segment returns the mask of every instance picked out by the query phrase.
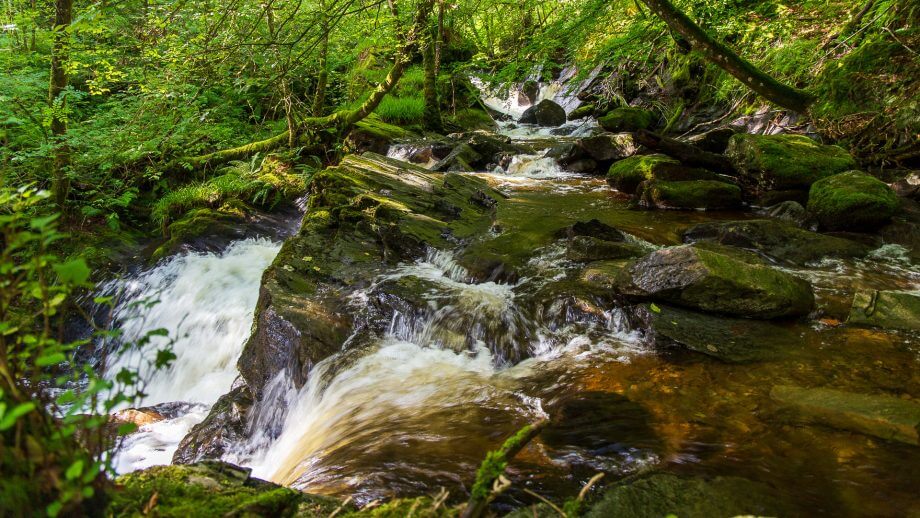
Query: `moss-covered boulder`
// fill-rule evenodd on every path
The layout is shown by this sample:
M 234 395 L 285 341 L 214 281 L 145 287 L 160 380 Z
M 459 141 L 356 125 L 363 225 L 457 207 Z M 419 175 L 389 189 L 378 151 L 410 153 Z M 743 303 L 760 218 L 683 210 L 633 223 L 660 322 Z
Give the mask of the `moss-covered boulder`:
M 620 160 L 631 156 L 636 153 L 638 146 L 633 135 L 629 133 L 603 133 L 596 135 L 582 138 L 577 141 L 577 145 L 588 155 L 592 158 L 599 161 L 616 160 Z
M 770 393 L 772 399 L 793 413 L 795 417 L 839 429 L 850 430 L 884 439 L 902 442 L 916 446 L 920 444 L 920 404 L 889 395 L 861 394 L 825 388 L 810 388 L 782 385 L 773 387 Z
M 699 244 L 659 249 L 633 262 L 617 276 L 615 290 L 621 294 L 634 299 L 659 301 L 708 312 L 751 318 L 765 319 L 805 315 L 814 307 L 814 296 L 810 285 L 805 281 L 767 265 L 754 254 L 714 244 Z
M 353 511 L 353 507 L 331 498 L 307 494 L 262 480 L 250 477 L 250 470 L 218 461 L 205 461 L 194 465 L 157 466 L 121 476 L 116 480 L 117 488 L 110 493 L 110 502 L 104 515 L 117 517 L 140 516 L 185 517 L 283 516 L 326 517 L 341 507 L 340 512 Z
M 650 180 L 642 183 L 638 189 L 641 205 L 649 208 L 666 209 L 708 209 L 712 210 L 737 208 L 742 205 L 741 190 L 738 186 L 730 183 L 714 180 L 663 181 L 657 180 Z
M 683 232 L 683 240 L 687 243 L 707 241 L 751 250 L 776 260 L 800 265 L 827 257 L 847 258 L 864 256 L 868 251 L 868 247 L 855 241 L 808 231 L 778 220 L 758 219 L 738 221 L 717 221 L 698 224 L 689 228 Z
M 525 110 L 518 122 L 520 123 L 554 127 L 564 125 L 567 119 L 565 110 L 555 102 L 548 99 L 545 99 Z
M 585 103 L 580 106 L 569 113 L 567 117 L 569 121 L 579 120 L 593 115 L 596 108 L 595 104 L 591 103 Z
M 709 518 L 747 515 L 760 516 L 789 516 L 794 515 L 776 492 L 769 487 L 746 479 L 734 477 L 718 477 L 711 479 L 680 477 L 668 474 L 653 474 L 653 475 L 626 480 L 605 491 L 603 497 L 582 516 L 590 518 L 628 517 L 633 518 L 661 518 L 673 515 L 683 518 Z
M 855 160 L 846 150 L 838 146 L 822 145 L 807 137 L 799 135 L 767 135 L 737 134 L 731 137 L 725 153 L 739 173 L 742 182 L 754 192 L 759 192 L 775 190 L 808 189 L 816 180 L 852 169 L 856 166 Z
M 594 261 L 635 257 L 642 255 L 646 250 L 641 246 L 633 243 L 623 242 L 614 242 L 587 236 L 576 236 L 567 242 L 566 256 L 568 260 L 579 262 L 590 262 Z
M 822 228 L 830 230 L 850 230 L 859 231 L 874 230 L 888 222 L 899 211 L 900 201 L 896 194 L 888 185 L 869 175 L 858 171 L 848 171 L 819 180 L 812 185 L 809 194 L 807 209 L 815 217 Z
M 155 261 L 178 252 L 186 245 L 192 244 L 198 238 L 205 236 L 212 240 L 217 236 L 242 237 L 243 225 L 246 219 L 246 209 L 239 204 L 233 203 L 227 203 L 218 208 L 205 208 L 193 209 L 175 221 L 171 222 L 166 228 L 167 240 L 157 247 L 151 256 L 151 260 Z
M 654 116 L 651 111 L 636 107 L 621 107 L 613 110 L 598 119 L 599 125 L 607 131 L 616 133 L 625 132 L 633 132 L 642 129 L 647 129 L 651 127 L 654 121 Z
M 641 183 L 647 180 L 678 181 L 695 180 L 717 180 L 718 176 L 714 173 L 703 169 L 684 166 L 679 161 L 662 154 L 633 156 L 616 162 L 610 166 L 606 179 L 608 184 L 619 191 L 630 194 L 634 194 Z
M 854 325 L 907 330 L 920 331 L 920 291 L 903 291 L 885 290 L 881 291 L 866 289 L 861 289 L 855 294 L 848 320 L 849 324 Z
M 386 154 L 389 147 L 396 141 L 412 138 L 417 136 L 412 132 L 401 127 L 384 122 L 375 115 L 371 115 L 356 124 L 345 138 L 343 147 L 346 152 L 359 154 L 366 152 L 372 152 L 380 154 Z

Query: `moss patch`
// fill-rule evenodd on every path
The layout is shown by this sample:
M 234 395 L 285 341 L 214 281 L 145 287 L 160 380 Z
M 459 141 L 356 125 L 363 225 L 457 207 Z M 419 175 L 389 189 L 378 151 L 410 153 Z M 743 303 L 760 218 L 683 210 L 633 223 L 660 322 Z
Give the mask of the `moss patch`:
M 741 191 L 738 186 L 724 182 L 712 180 L 696 180 L 692 181 L 647 181 L 641 187 L 641 203 L 646 206 L 652 208 L 685 209 L 722 209 L 735 208 L 741 205 Z
M 820 144 L 807 137 L 799 135 L 766 135 L 736 134 L 730 139 L 726 154 L 740 174 L 742 182 L 757 191 L 800 189 L 806 188 L 819 179 L 857 167 L 852 156 L 841 147 Z
M 606 178 L 609 185 L 624 193 L 633 194 L 643 181 L 656 179 L 669 181 L 690 180 L 717 180 L 715 173 L 702 169 L 683 166 L 679 161 L 662 154 L 647 155 L 633 156 L 616 162 L 611 165 Z
M 650 111 L 636 107 L 622 107 L 613 110 L 598 119 L 598 123 L 606 130 L 616 133 L 621 132 L 630 132 L 651 127 L 655 116 Z
M 830 230 L 873 230 L 890 220 L 900 209 L 900 201 L 894 191 L 881 181 L 867 174 L 857 171 L 849 171 L 817 181 L 810 189 L 807 209 L 815 216 L 822 228 Z

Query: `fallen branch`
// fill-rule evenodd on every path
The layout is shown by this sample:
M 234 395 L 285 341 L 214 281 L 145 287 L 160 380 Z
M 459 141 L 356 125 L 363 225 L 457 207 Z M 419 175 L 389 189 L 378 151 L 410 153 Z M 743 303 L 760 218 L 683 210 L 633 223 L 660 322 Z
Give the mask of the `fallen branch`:
M 646 130 L 639 130 L 636 134 L 637 141 L 642 145 L 650 149 L 670 156 L 689 166 L 701 167 L 719 173 L 729 175 L 735 175 L 736 171 L 727 158 L 721 155 L 705 151 L 693 145 Z

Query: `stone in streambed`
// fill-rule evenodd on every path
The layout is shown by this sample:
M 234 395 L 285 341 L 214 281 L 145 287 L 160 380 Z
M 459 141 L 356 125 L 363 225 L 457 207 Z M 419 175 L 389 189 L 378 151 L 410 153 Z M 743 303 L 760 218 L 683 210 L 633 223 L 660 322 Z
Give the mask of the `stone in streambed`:
M 606 178 L 609 185 L 621 192 L 629 194 L 634 194 L 641 183 L 647 180 L 680 181 L 687 180 L 719 180 L 718 175 L 704 169 L 688 167 L 683 165 L 678 161 L 662 154 L 655 154 L 651 155 L 632 156 L 616 162 L 611 165 Z
M 629 260 L 624 259 L 618 260 L 608 260 L 592 262 L 585 266 L 579 276 L 579 280 L 593 290 L 599 292 L 611 291 L 615 289 L 617 278 L 626 267 L 629 266 Z
M 652 126 L 654 119 L 652 112 L 638 107 L 623 107 L 614 109 L 598 119 L 599 125 L 607 131 L 615 133 L 626 132 L 633 132 L 642 129 L 647 129 Z
M 594 103 L 586 103 L 573 110 L 568 116 L 569 121 L 579 120 L 593 115 L 596 107 Z
M 566 256 L 568 260 L 579 262 L 588 262 L 601 260 L 618 259 L 641 256 L 646 250 L 641 246 L 633 243 L 608 241 L 588 236 L 576 236 L 567 242 Z
M 684 518 L 709 518 L 745 515 L 764 516 L 792 516 L 796 514 L 782 499 L 778 493 L 767 486 L 747 479 L 734 477 L 718 477 L 711 479 L 682 477 L 660 473 L 625 480 L 604 491 L 602 498 L 590 507 L 583 516 L 589 518 L 627 517 L 632 518 L 659 518 L 674 515 Z
M 701 134 L 693 136 L 687 139 L 688 143 L 708 152 L 720 154 L 724 153 L 732 136 L 738 132 L 730 127 L 719 127 Z
M 577 141 L 577 145 L 592 158 L 599 161 L 616 160 L 620 160 L 631 156 L 636 153 L 638 146 L 633 135 L 629 133 L 603 133 L 595 136 L 581 138 Z
M 742 182 L 756 192 L 776 190 L 806 189 L 819 179 L 852 169 L 856 166 L 856 162 L 846 150 L 838 146 L 822 145 L 807 137 L 799 135 L 767 135 L 737 134 L 731 137 L 725 153 L 736 169 Z
M 822 228 L 830 230 L 869 231 L 877 229 L 889 221 L 900 209 L 900 201 L 895 192 L 883 182 L 867 174 L 857 171 L 849 171 L 822 179 L 814 183 L 809 191 L 808 210 L 815 218 Z
M 920 445 L 920 403 L 887 395 L 875 395 L 855 393 L 825 388 L 807 388 L 780 385 L 773 387 L 770 393 L 771 397 L 783 407 L 792 411 L 800 418 L 835 428 L 854 431 L 887 440 L 897 441 L 913 445 Z
M 230 391 L 219 398 L 203 421 L 195 425 L 181 441 L 171 461 L 176 464 L 190 464 L 205 459 L 219 459 L 232 447 L 244 441 L 248 433 L 246 417 L 254 403 L 251 392 L 244 382 L 238 381 Z
M 790 200 L 781 202 L 766 208 L 765 211 L 768 216 L 802 228 L 808 219 L 807 213 L 805 208 L 800 202 Z
M 520 123 L 554 127 L 564 125 L 567 118 L 565 110 L 558 104 L 548 99 L 544 99 L 524 112 L 519 120 Z
M 738 186 L 725 182 L 712 180 L 667 181 L 650 180 L 641 184 L 637 190 L 640 194 L 640 205 L 650 208 L 663 209 L 706 209 L 710 210 L 739 208 L 742 204 L 741 191 Z
M 709 243 L 659 249 L 633 262 L 618 275 L 615 290 L 621 294 L 635 299 L 665 302 L 703 311 L 752 318 L 765 319 L 806 315 L 814 307 L 814 296 L 810 285 L 805 281 L 764 264 L 755 254 Z
M 434 171 L 467 172 L 476 170 L 476 165 L 485 160 L 484 156 L 476 152 L 472 147 L 465 143 L 461 143 L 454 148 L 446 157 L 440 160 L 430 168 Z
M 881 291 L 866 289 L 862 289 L 855 294 L 848 320 L 849 324 L 854 325 L 907 330 L 920 331 L 920 291 L 901 291 L 885 290 Z
M 706 241 L 747 249 L 758 252 L 773 259 L 799 265 L 827 257 L 847 258 L 864 256 L 868 251 L 868 247 L 851 240 L 811 232 L 777 220 L 753 220 L 710 222 L 694 225 L 683 232 L 684 243 L 690 243 Z
M 587 221 L 579 221 L 569 226 L 559 230 L 558 235 L 566 238 L 571 239 L 577 236 L 587 236 L 606 241 L 613 242 L 622 242 L 627 240 L 626 235 L 622 232 L 614 227 L 595 219 Z
M 649 342 L 660 348 L 681 347 L 730 363 L 744 363 L 774 360 L 781 357 L 800 342 L 799 336 L 788 327 L 769 322 L 707 314 L 665 305 L 642 304 L 633 308 L 632 314 L 637 319 Z

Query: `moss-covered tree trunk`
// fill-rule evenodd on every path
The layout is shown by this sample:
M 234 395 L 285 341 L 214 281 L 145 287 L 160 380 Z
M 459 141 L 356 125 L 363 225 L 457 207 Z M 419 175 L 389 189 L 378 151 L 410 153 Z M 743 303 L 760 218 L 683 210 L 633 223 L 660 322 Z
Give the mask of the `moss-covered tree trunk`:
M 807 92 L 784 84 L 768 75 L 746 60 L 739 56 L 729 48 L 708 34 L 668 0 L 642 0 L 649 8 L 667 24 L 669 28 L 687 39 L 693 47 L 702 51 L 708 59 L 763 97 L 780 106 L 804 114 L 815 99 Z
M 55 0 L 55 19 L 53 29 L 54 34 L 53 39 L 51 57 L 51 66 L 49 86 L 49 103 L 52 107 L 50 125 L 50 129 L 53 149 L 52 166 L 52 192 L 55 200 L 59 207 L 63 211 L 69 189 L 69 182 L 67 178 L 67 170 L 70 164 L 70 154 L 64 138 L 67 130 L 65 99 L 61 95 L 68 85 L 68 78 L 65 68 L 69 52 L 69 38 L 68 29 L 72 20 L 73 0 Z
M 423 86 L 424 94 L 424 124 L 426 129 L 439 132 L 443 131 L 443 127 L 439 104 L 439 97 L 437 85 L 437 74 L 436 39 L 434 32 L 437 30 L 435 25 L 432 30 L 426 31 L 426 36 L 422 45 L 422 50 L 424 74 L 424 82 Z
M 317 82 L 314 95 L 312 110 L 313 117 L 319 117 L 323 115 L 328 78 L 328 55 L 329 33 L 330 29 L 328 15 L 325 13 L 326 5 L 325 1 L 321 1 L 320 7 L 323 11 L 321 15 L 321 26 L 322 34 L 319 46 L 318 69 Z

